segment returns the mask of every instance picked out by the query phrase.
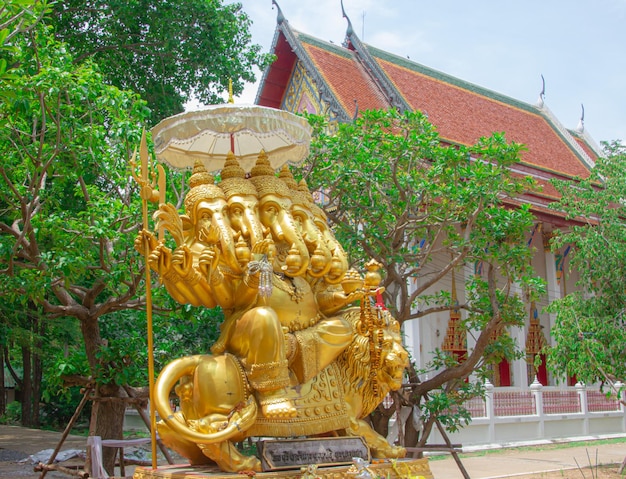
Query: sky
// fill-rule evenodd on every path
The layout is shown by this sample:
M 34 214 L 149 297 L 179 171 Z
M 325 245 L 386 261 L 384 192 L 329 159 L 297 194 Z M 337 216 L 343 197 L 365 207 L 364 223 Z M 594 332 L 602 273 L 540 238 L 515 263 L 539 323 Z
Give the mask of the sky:
M 545 79 L 545 104 L 566 128 L 573 129 L 578 125 L 584 107 L 584 128 L 596 142 L 626 139 L 626 0 L 519 0 L 515 1 L 475 0 L 343 0 L 344 7 L 356 33 L 363 42 L 474 84 L 531 104 L 535 104 L 542 89 L 542 74 Z M 340 45 L 345 37 L 347 22 L 342 16 L 340 0 L 276 0 L 293 29 Z M 238 0 L 253 22 L 251 29 L 252 42 L 262 46 L 264 52 L 269 52 L 275 31 L 277 11 L 270 0 Z M 248 85 L 236 102 L 254 103 L 259 82 Z

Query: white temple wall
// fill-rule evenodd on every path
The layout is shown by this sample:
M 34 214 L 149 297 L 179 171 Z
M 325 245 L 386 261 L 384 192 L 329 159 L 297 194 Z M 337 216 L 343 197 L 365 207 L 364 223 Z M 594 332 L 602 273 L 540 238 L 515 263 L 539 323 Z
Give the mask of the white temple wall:
M 578 288 L 576 284 L 579 277 L 578 272 L 570 270 L 570 258 L 566 248 L 561 248 L 561 259 L 545 247 L 544 233 L 539 227 L 534 234 L 527 237 L 528 244 L 535 252 L 531 263 L 535 273 L 546 281 L 546 294 L 536 300 L 535 305 L 542 330 L 549 345 L 553 345 L 553 339 L 549 333 L 555 321 L 555 315 L 546 313 L 545 309 L 551 302 Z M 405 344 L 415 362 L 417 368 L 426 368 L 432 357 L 431 351 L 437 347 L 441 348 L 447 329 L 449 318 L 449 312 L 441 312 L 406 322 L 403 327 L 405 338 Z M 523 327 L 509 327 L 508 331 L 521 349 L 524 350 L 531 316 L 531 304 L 520 287 L 514 286 L 513 292 L 519 294 L 526 303 L 527 316 Z M 528 388 L 533 378 L 529 379 L 526 359 L 522 358 L 511 363 L 511 380 L 514 387 Z M 468 265 L 461 271 L 455 271 L 456 291 L 460 303 L 465 299 L 464 283 L 471 275 L 475 274 L 474 269 Z M 439 283 L 425 291 L 425 295 L 434 293 L 441 290 L 452 291 L 452 276 L 448 274 Z M 448 261 L 447 257 L 434 258 L 424 269 L 424 273 L 439 271 Z M 563 384 L 566 380 L 565 375 L 556 377 L 548 370 L 548 385 Z M 469 331 L 467 337 L 467 346 L 468 352 L 472 351 L 477 334 Z M 409 286 L 414 289 L 418 287 L 421 280 L 417 279 Z M 547 230 L 552 230 L 551 226 L 547 224 Z M 421 303 L 420 308 L 427 307 Z M 545 231 L 546 225 L 542 225 Z

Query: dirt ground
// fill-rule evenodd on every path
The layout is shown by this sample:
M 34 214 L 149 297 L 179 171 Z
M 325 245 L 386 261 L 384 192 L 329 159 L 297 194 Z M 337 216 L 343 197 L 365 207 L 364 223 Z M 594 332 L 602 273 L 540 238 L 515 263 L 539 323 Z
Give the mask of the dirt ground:
M 606 465 L 592 468 L 588 467 L 581 467 L 581 469 L 571 469 L 559 471 L 544 472 L 536 474 L 524 475 L 514 475 L 515 479 L 624 479 L 626 476 L 626 471 L 622 474 L 618 474 L 619 465 Z
M 0 425 L 0 479 L 38 479 L 42 473 L 34 471 L 35 464 L 28 457 L 44 450 L 54 450 L 59 444 L 62 435 L 57 432 L 25 428 L 14 426 Z M 62 444 L 61 451 L 72 450 L 85 451 L 87 443 L 87 437 L 69 435 Z M 68 467 L 84 466 L 84 458 L 78 457 L 61 464 Z M 50 479 L 67 479 L 73 476 L 51 471 L 46 473 L 45 478 Z M 125 474 L 132 476 L 133 468 L 128 466 Z

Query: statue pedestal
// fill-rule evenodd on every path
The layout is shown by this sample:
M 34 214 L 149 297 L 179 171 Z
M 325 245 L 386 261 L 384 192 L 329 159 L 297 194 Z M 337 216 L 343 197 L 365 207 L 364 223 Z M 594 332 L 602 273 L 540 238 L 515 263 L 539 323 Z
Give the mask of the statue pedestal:
M 132 479 L 200 479 L 204 478 L 217 479 L 240 479 L 247 474 L 237 473 L 226 473 L 213 466 L 168 465 L 159 467 L 155 470 L 148 467 L 137 467 Z M 427 458 L 415 459 L 381 460 L 375 460 L 367 467 L 373 479 L 377 477 L 393 479 L 434 479 L 429 467 Z M 365 479 L 363 472 L 354 472 L 353 466 L 340 465 L 342 466 L 329 466 L 319 467 L 311 476 L 299 469 L 257 473 L 253 476 L 259 479 L 338 479 L 346 478 Z

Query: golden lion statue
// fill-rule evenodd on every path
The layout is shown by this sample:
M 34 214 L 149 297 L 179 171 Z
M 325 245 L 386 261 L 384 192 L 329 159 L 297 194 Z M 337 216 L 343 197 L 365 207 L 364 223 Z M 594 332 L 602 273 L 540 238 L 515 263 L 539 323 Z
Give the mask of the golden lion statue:
M 159 434 L 165 444 L 190 460 L 192 464 L 207 463 L 207 458 L 217 463 L 222 470 L 229 472 L 248 470 L 260 471 L 261 463 L 255 456 L 245 456 L 232 444 L 250 436 L 285 437 L 333 433 L 346 436 L 363 436 L 375 458 L 402 458 L 406 452 L 404 448 L 391 445 L 362 419 L 374 410 L 388 392 L 400 388 L 409 356 L 401 344 L 398 324 L 387 311 L 373 311 L 379 318 L 375 328 L 368 332 L 364 322 L 364 311 L 353 307 L 346 315 L 354 329 L 353 340 L 346 350 L 332 363 L 306 383 L 289 388 L 288 396 L 295 406 L 298 415 L 288 418 L 265 417 L 262 412 L 249 384 L 240 361 L 232 354 L 188 356 L 174 361 L 164 368 L 157 380 L 155 390 L 155 407 L 163 419 L 158 425 Z M 170 404 L 170 392 L 174 387 L 180 399 L 181 411 L 174 413 Z M 371 349 L 371 332 L 378 343 Z

